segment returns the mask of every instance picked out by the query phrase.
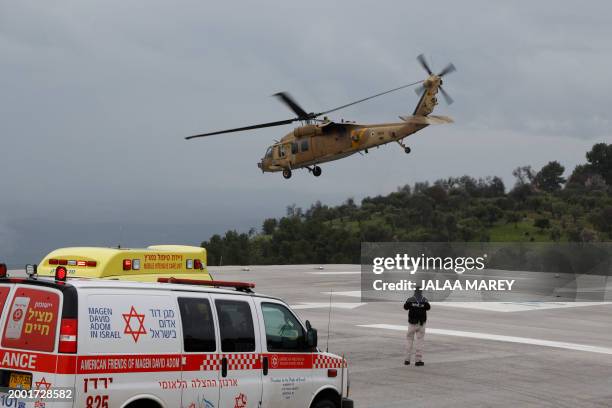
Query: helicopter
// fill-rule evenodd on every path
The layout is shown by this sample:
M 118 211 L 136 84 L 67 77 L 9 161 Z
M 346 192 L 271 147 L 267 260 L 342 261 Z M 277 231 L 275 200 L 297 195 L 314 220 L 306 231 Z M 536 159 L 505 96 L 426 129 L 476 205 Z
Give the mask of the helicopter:
M 305 111 L 286 91 L 273 94 L 298 116 L 289 119 L 188 136 L 187 140 L 215 135 L 286 125 L 297 121 L 303 124 L 287 134 L 279 141 L 268 147 L 264 156 L 257 164 L 262 172 L 281 172 L 285 179 L 291 178 L 293 170 L 305 168 L 316 177 L 321 176 L 322 170 L 319 164 L 344 158 L 356 153 L 368 153 L 369 149 L 396 141 L 408 154 L 412 150 L 402 140 L 408 136 L 430 125 L 454 123 L 452 119 L 446 116 L 430 115 L 438 103 L 437 96 L 439 90 L 448 105 L 454 101 L 442 87 L 442 78 L 457 69 L 451 62 L 438 73 L 434 73 L 421 53 L 416 59 L 428 74 L 426 79 L 394 88 L 383 92 L 318 113 Z M 328 118 L 328 114 L 383 95 L 418 85 L 415 91 L 420 98 L 412 115 L 398 117 L 403 121 L 398 123 L 360 124 L 353 121 L 333 121 Z

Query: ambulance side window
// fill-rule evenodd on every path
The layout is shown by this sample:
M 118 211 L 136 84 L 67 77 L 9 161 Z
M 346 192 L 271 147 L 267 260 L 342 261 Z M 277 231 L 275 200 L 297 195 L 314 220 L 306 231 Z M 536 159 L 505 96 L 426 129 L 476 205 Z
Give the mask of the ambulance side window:
M 255 335 L 253 321 L 250 307 L 248 303 L 243 301 L 224 300 L 218 299 L 215 303 L 217 310 L 219 320 L 221 340 L 221 348 L 223 352 L 248 352 L 255 351 Z
M 213 318 L 209 300 L 200 298 L 178 298 L 183 330 L 184 344 L 184 348 L 186 352 L 214 352 L 216 349 L 216 344 Z
M 274 303 L 262 303 L 261 305 L 266 332 L 267 350 L 271 352 L 300 352 L 305 350 L 305 337 L 304 330 L 301 324 L 288 308 L 282 305 Z

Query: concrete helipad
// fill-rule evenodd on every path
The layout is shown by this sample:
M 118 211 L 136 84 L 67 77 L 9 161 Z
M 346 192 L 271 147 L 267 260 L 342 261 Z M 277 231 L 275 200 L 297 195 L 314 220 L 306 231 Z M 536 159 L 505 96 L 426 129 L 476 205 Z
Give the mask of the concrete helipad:
M 282 297 L 293 306 L 303 319 L 309 319 L 319 331 L 319 346 L 326 349 L 328 317 L 331 291 L 331 329 L 329 337 L 329 351 L 347 355 L 351 369 L 351 395 L 358 407 L 595 407 L 612 407 L 612 304 L 595 302 L 587 303 L 443 303 L 433 304 L 429 317 L 424 367 L 403 366 L 406 314 L 398 302 L 361 303 L 359 265 L 312 265 L 299 266 L 252 266 L 248 272 L 239 267 L 210 267 L 215 279 L 254 281 L 257 285 L 256 291 Z

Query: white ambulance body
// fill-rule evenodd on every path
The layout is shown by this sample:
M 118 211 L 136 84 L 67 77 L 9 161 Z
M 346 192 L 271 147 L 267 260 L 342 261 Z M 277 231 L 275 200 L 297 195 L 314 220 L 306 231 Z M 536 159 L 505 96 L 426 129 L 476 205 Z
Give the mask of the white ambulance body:
M 203 282 L 176 283 L 148 283 L 92 279 L 70 279 L 65 282 L 48 278 L 0 278 L 0 386 L 36 390 L 73 390 L 72 398 L 27 400 L 11 399 L 7 393 L 0 394 L 0 407 L 164 408 L 169 407 L 200 408 L 300 407 L 333 408 L 352 408 L 353 402 L 348 399 L 348 370 L 343 358 L 316 349 L 316 330 L 304 325 L 282 300 L 249 292 L 249 284 L 235 284 L 234 290 L 203 286 Z

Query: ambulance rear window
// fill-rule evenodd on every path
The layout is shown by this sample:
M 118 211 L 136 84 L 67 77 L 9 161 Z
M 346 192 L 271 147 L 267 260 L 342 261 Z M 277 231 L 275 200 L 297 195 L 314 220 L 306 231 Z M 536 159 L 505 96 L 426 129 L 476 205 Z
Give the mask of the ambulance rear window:
M 216 350 L 215 329 L 210 303 L 207 299 L 195 298 L 180 298 L 178 299 L 182 322 L 184 341 L 184 348 L 186 352 L 212 352 Z
M 21 287 L 15 292 L 6 321 L 1 347 L 49 352 L 54 351 L 60 299 L 58 293 Z

